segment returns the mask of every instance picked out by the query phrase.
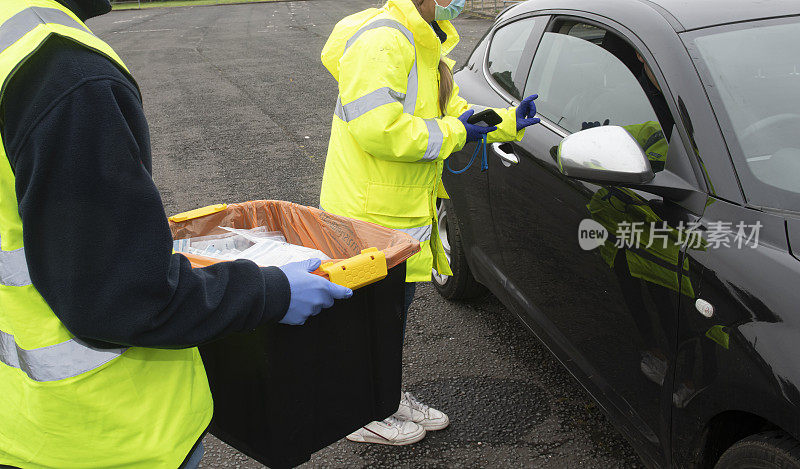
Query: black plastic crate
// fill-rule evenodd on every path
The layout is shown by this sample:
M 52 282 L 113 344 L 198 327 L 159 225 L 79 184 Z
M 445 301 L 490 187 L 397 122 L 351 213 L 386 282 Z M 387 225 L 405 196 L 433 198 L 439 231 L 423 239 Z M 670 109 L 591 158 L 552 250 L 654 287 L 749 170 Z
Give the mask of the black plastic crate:
M 266 465 L 275 468 L 295 466 L 309 460 L 311 454 L 342 438 L 371 421 L 386 418 L 397 410 L 400 398 L 402 355 L 402 313 L 405 283 L 405 261 L 390 269 L 386 279 L 354 291 L 350 299 L 337 301 L 332 308 L 325 310 L 302 326 L 276 325 L 264 326 L 247 333 L 240 333 L 200 347 L 215 404 L 211 433 L 237 449 Z

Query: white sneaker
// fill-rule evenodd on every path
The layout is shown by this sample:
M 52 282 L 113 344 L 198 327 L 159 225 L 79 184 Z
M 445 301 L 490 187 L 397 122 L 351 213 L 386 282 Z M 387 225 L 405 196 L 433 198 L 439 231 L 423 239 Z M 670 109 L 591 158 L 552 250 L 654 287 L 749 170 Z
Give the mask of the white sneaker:
M 442 412 L 420 402 L 410 392 L 402 392 L 401 399 L 398 411 L 393 416 L 401 420 L 411 421 L 420 425 L 427 431 L 432 431 L 444 429 L 450 424 L 449 419 L 447 415 Z
M 382 421 L 374 421 L 347 436 L 348 440 L 356 442 L 374 443 L 392 445 L 406 445 L 418 442 L 424 438 L 426 434 L 425 428 L 411 421 L 401 420 L 391 416 Z

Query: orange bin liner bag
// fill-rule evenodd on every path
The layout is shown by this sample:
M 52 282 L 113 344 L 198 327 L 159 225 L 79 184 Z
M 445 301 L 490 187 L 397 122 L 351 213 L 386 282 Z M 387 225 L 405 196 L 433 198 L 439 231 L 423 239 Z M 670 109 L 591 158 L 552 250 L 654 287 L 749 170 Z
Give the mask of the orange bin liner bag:
M 331 214 L 319 209 L 284 201 L 270 200 L 256 200 L 239 203 L 214 205 L 172 216 L 168 219 L 174 240 L 216 234 L 229 233 L 218 226 L 246 229 L 264 226 L 271 231 L 280 231 L 289 243 L 317 249 L 323 252 L 331 258 L 331 263 L 358 255 L 364 249 L 373 247 L 385 253 L 387 269 L 393 268 L 421 250 L 419 244 L 415 239 L 403 232 L 390 229 L 371 223 Z M 225 261 L 208 257 L 181 253 L 190 260 L 193 267 L 202 267 Z M 327 277 L 323 270 L 317 269 L 314 273 Z

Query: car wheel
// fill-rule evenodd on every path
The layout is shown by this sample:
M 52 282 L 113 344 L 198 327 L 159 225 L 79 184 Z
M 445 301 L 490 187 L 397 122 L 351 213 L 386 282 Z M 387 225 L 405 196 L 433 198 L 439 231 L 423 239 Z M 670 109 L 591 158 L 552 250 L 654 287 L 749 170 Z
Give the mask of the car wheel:
M 739 441 L 724 452 L 715 467 L 717 469 L 760 469 L 795 468 L 800 467 L 800 442 L 781 431 L 771 431 L 750 436 Z
M 445 253 L 453 274 L 452 276 L 440 274 L 434 270 L 432 277 L 434 286 L 443 297 L 450 300 L 473 298 L 485 292 L 485 287 L 476 281 L 469 269 L 463 249 L 460 226 L 451 202 L 445 199 L 440 199 L 437 211 L 438 224 L 440 237 Z

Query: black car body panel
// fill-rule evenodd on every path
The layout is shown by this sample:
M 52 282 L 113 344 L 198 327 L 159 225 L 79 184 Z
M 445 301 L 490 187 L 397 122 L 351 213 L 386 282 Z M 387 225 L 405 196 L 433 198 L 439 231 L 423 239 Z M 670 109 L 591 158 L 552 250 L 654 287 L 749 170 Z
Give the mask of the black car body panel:
M 800 317 L 798 309 L 800 302 L 800 267 L 789 251 L 783 217 L 744 208 L 716 199 L 708 207 L 701 221 L 702 225 L 734 219 L 763 224 L 758 248 L 738 249 L 734 247 L 705 251 L 688 250 L 692 281 L 697 280 L 697 295 L 714 305 L 715 315 L 709 319 L 699 316 L 692 302 L 683 305 L 679 317 L 684 323 L 677 351 L 676 381 L 694 379 L 700 392 L 683 408 L 673 410 L 673 435 L 676 461 L 690 460 L 692 453 L 701 443 L 702 432 L 698 431 L 719 415 L 735 411 L 758 416 L 800 439 L 800 393 L 800 361 L 797 354 L 800 343 Z M 727 347 L 717 342 L 704 340 L 711 329 L 717 326 L 728 341 Z M 701 364 L 699 373 L 684 366 L 687 362 Z
M 800 214 L 748 207 L 720 125 L 682 31 L 717 24 L 800 13 L 796 2 L 750 2 L 737 2 L 737 8 L 722 8 L 720 2 L 548 0 L 533 0 L 504 11 L 455 77 L 462 96 L 477 106 L 505 107 L 517 104 L 526 82 L 534 54 L 545 33 L 562 22 L 576 21 L 611 31 L 634 47 L 653 71 L 674 121 L 665 168 L 679 175 L 700 199 L 663 198 L 641 190 L 629 191 L 643 210 L 625 210 L 625 221 L 646 223 L 655 220 L 670 228 L 693 225 L 708 244 L 708 233 L 726 222 L 731 237 L 737 223 L 760 227 L 757 247 L 691 246 L 661 256 L 672 260 L 676 283 L 645 281 L 624 266 L 632 261 L 620 250 L 605 257 L 578 247 L 577 229 L 615 190 L 562 175 L 555 158 L 559 143 L 569 132 L 543 115 L 541 124 L 528 128 L 524 140 L 489 149 L 489 169 L 484 173 L 475 168 L 456 176 L 445 171 L 444 182 L 460 221 L 465 254 L 473 275 L 507 305 L 539 337 L 599 403 L 634 446 L 646 465 L 663 467 L 699 465 L 708 460 L 718 428 L 743 419 L 770 428 L 779 428 L 800 439 L 800 362 L 797 358 L 800 315 Z M 488 51 L 497 31 L 512 23 L 532 18 L 519 65 L 503 85 L 488 69 Z M 470 144 L 447 160 L 453 169 L 464 167 L 476 146 Z M 519 163 L 508 168 L 497 156 L 499 151 L 516 153 Z M 700 314 L 702 299 L 715 308 L 711 318 Z

